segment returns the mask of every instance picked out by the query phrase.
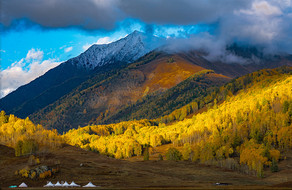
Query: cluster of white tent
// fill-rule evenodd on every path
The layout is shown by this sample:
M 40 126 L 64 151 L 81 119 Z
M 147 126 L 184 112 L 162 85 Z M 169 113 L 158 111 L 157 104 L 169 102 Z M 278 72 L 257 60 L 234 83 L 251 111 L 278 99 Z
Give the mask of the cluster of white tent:
M 73 180 L 70 184 L 66 181 L 63 183 L 61 184 L 59 181 L 55 184 L 51 183 L 53 182 L 49 182 L 43 187 L 80 187 L 80 185 L 76 184 Z M 98 187 L 96 186 L 90 182 L 86 185 L 82 187 Z
M 49 182 L 45 185 L 43 186 L 45 187 L 81 187 L 81 186 L 77 184 L 73 181 L 69 184 L 66 180 L 64 183 L 61 184 L 59 181 L 55 184 L 51 183 L 53 182 Z M 98 187 L 96 186 L 90 182 L 86 185 L 82 187 Z M 24 188 L 28 187 L 24 182 L 22 183 L 17 187 L 20 187 Z M 18 186 L 14 186 L 16 187 Z

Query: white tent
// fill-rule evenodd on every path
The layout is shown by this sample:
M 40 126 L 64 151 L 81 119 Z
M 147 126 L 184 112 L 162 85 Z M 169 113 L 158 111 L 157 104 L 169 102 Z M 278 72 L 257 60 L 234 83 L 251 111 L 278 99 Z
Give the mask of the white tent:
M 66 180 L 64 184 L 63 182 L 63 185 L 61 186 L 66 187 L 70 186 L 67 182 Z
M 24 182 L 20 184 L 19 187 L 28 187 Z
M 61 187 L 63 185 L 59 183 L 59 181 L 53 186 L 57 187 Z
M 51 183 L 51 181 L 47 183 L 44 187 L 54 187 L 54 184 Z
M 70 185 L 70 187 L 80 187 L 80 185 L 76 184 L 73 180 Z
M 94 185 L 90 182 L 86 185 L 82 187 L 97 187 Z

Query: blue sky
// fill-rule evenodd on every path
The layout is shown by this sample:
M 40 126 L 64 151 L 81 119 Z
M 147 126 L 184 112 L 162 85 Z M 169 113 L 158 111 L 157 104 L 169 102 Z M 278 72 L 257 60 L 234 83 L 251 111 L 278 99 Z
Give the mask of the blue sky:
M 76 28 L 54 29 L 44 29 L 37 25 L 32 27 L 21 30 L 13 30 L 4 32 L 1 38 L 1 69 L 4 70 L 11 66 L 13 63 L 17 62 L 26 57 L 29 50 L 33 49 L 38 50 L 43 52 L 43 60 L 52 59 L 59 62 L 62 62 L 78 55 L 83 52 L 91 45 L 96 43 L 100 44 L 112 42 L 124 37 L 135 30 L 147 32 L 147 25 L 140 21 L 132 19 L 126 19 L 126 20 L 116 24 L 118 25 L 117 30 L 109 31 L 100 30 L 94 31 L 86 31 Z M 197 34 L 203 32 L 211 32 L 214 24 L 210 25 L 197 24 L 197 25 L 180 26 L 172 25 L 156 26 L 158 25 L 151 25 L 153 34 L 162 37 L 185 37 L 191 34 Z M 127 24 L 127 28 L 121 27 L 126 24 Z
M 83 52 L 91 45 L 109 43 L 119 39 L 136 30 L 150 34 L 171 39 L 179 38 L 188 39 L 184 43 L 192 47 L 198 48 L 205 47 L 214 57 L 222 56 L 226 45 L 235 42 L 261 47 L 268 53 L 292 53 L 292 5 L 291 0 L 200 0 L 196 1 L 190 0 L 83 0 L 51 0 L 47 1 L 31 0 L 1 0 L 1 11 L 2 15 L 0 25 L 1 37 L 0 56 L 1 66 L 0 75 L 1 79 L 0 98 L 9 93 L 18 87 L 27 83 L 64 61 L 76 56 Z
M 33 48 L 44 52 L 43 59 L 54 59 L 58 61 L 64 61 L 70 58 L 78 55 L 85 50 L 85 46 L 95 43 L 100 39 L 107 37 L 109 37 L 109 40 L 115 40 L 125 36 L 127 33 L 121 30 L 114 32 L 107 32 L 109 33 L 100 32 L 90 33 L 76 28 L 58 29 L 50 30 L 46 29 L 46 30 L 36 26 L 35 27 L 29 28 L 25 30 L 19 30 L 21 31 L 14 30 L 4 33 L 1 37 L 1 46 L 2 54 L 1 52 L 2 66 L 1 64 L 2 69 L 6 69 L 7 67 L 11 66 L 11 64 L 20 60 L 26 56 L 29 50 Z
M 168 24 L 163 26 L 157 25 L 149 25 L 137 19 L 125 19 L 125 20 L 117 23 L 115 29 L 110 31 L 102 29 L 90 31 L 81 29 L 76 27 L 64 28 L 43 28 L 39 25 L 33 24 L 29 27 L 22 27 L 27 20 L 19 20 L 18 22 L 17 30 L 13 29 L 3 30 L 3 35 L 1 35 L 1 83 L 0 97 L 6 95 L 14 90 L 18 87 L 31 81 L 37 77 L 43 74 L 50 69 L 69 59 L 78 55 L 94 44 L 104 44 L 112 42 L 124 37 L 130 33 L 136 30 L 143 32 L 149 33 L 149 29 L 153 36 L 154 35 L 165 38 L 173 38 L 177 37 L 184 38 L 192 34 L 198 34 L 204 32 L 213 32 L 215 23 L 210 25 L 202 24 L 181 26 Z

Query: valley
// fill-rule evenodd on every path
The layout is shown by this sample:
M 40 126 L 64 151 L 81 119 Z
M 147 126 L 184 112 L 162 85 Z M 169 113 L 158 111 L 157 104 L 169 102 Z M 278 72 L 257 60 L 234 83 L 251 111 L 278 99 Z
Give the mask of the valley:
M 196 107 L 197 110 L 190 119 L 188 109 L 194 110 L 195 106 L 193 102 L 169 115 L 165 119 L 173 118 L 169 124 L 165 124 L 162 120 L 136 120 L 104 125 L 90 125 L 76 129 L 72 129 L 62 135 L 58 134 L 56 130 L 48 130 L 31 122 L 28 118 L 24 120 L 11 115 L 7 115 L 2 111 L 0 117 L 0 140 L 2 152 L 1 161 L 1 171 L 10 171 L 5 173 L 2 186 L 6 187 L 8 183 L 24 181 L 33 186 L 40 186 L 48 180 L 66 180 L 73 177 L 75 182 L 83 184 L 87 181 L 91 181 L 105 188 L 123 187 L 128 188 L 200 188 L 204 187 L 213 188 L 218 188 L 215 183 L 228 183 L 227 188 L 267 188 L 290 187 L 291 183 L 290 162 L 292 161 L 291 154 L 291 124 L 292 108 L 291 97 L 292 93 L 291 84 L 291 67 L 282 67 L 275 69 L 261 70 L 236 79 L 224 85 L 197 102 L 204 107 Z M 43 165 L 57 169 L 58 172 L 45 177 L 41 174 L 32 177 L 31 168 Z M 28 177 L 22 177 L 13 173 L 21 170 L 28 171 Z M 39 161 L 31 165 L 30 154 L 34 154 Z M 217 104 L 217 100 L 222 102 Z
M 57 129 L 60 133 L 89 124 L 107 124 L 136 119 L 156 119 L 168 115 L 177 109 L 189 104 L 196 98 L 202 98 L 229 81 L 237 77 L 265 68 L 273 68 L 292 65 L 291 56 L 287 55 L 264 57 L 261 52 L 251 47 L 241 47 L 236 44 L 226 48 L 228 52 L 245 59 L 247 63 L 228 63 L 218 60 L 208 60 L 206 52 L 192 50 L 177 52 L 168 51 L 167 46 L 163 46 L 165 40 L 136 31 L 123 38 L 110 44 L 93 46 L 80 55 L 65 62 L 28 84 L 21 87 L 6 97 L 0 99 L 0 107 L 9 114 L 14 114 L 21 118 L 29 117 L 34 123 L 38 123 L 49 129 Z M 192 80 L 188 77 L 198 77 Z M 152 107 L 157 106 L 157 110 Z
M 5 187 L 25 180 L 29 186 L 40 187 L 47 181 L 67 181 L 72 180 L 83 185 L 89 181 L 104 188 L 231 188 L 266 188 L 291 187 L 292 141 L 292 63 L 290 55 L 265 56 L 255 49 L 235 46 L 226 47 L 226 51 L 242 58 L 245 63 L 228 63 L 221 60 L 209 60 L 205 52 L 192 50 L 179 52 L 168 52 L 164 47 L 154 43 L 162 39 L 135 32 L 113 43 L 101 45 L 94 45 L 80 55 L 67 61 L 0 100 L 1 111 L 0 116 L 0 173 L 0 186 Z M 154 46 L 148 44 L 152 39 Z
M 110 189 L 292 189 L 292 0 L 170 0 L 0 0 L 0 189 Z
M 232 171 L 213 166 L 203 165 L 186 161 L 174 162 L 176 161 L 158 161 L 155 156 L 151 157 L 150 161 L 145 161 L 141 158 L 133 158 L 129 160 L 118 160 L 78 148 L 66 145 L 65 147 L 40 156 L 42 164 L 47 165 L 60 161 L 60 173 L 50 179 L 37 180 L 25 179 L 14 175 L 14 171 L 18 169 L 26 166 L 28 157 L 14 157 L 14 150 L 0 145 L 0 169 L 1 173 L 0 180 L 0 187 L 4 189 L 11 185 L 18 185 L 24 181 L 30 187 L 42 187 L 48 180 L 54 183 L 58 181 L 70 181 L 74 180 L 77 184 L 86 185 L 90 180 L 93 184 L 101 186 L 100 189 L 106 189 L 125 188 L 129 189 L 133 188 L 162 189 L 168 188 L 175 189 L 200 189 L 204 188 L 213 189 L 239 189 L 243 188 L 254 189 L 264 188 L 271 189 L 275 189 L 291 187 L 292 179 L 291 171 L 292 157 L 289 152 L 286 160 L 279 164 L 280 172 L 274 173 L 267 172 L 266 177 L 261 179 Z M 228 186 L 216 186 L 215 183 L 228 183 Z M 79 166 L 82 162 L 83 166 Z
M 219 86 L 230 80 L 230 78 L 216 73 L 208 73 L 204 75 L 196 81 L 190 86 L 186 86 L 179 87 L 181 82 L 193 75 L 207 70 L 190 62 L 178 56 L 174 56 L 163 53 L 159 53 L 153 52 L 146 56 L 142 61 L 131 64 L 124 69 L 100 82 L 96 82 L 86 89 L 74 91 L 59 101 L 49 106 L 34 114 L 30 117 L 34 122 L 39 123 L 49 128 L 55 127 L 60 131 L 66 131 L 71 128 L 75 128 L 86 125 L 88 123 L 96 124 L 97 123 L 109 123 L 132 119 L 143 119 L 148 114 L 138 113 L 134 116 L 130 115 L 126 118 L 123 112 L 127 112 L 127 106 L 132 106 L 138 101 L 143 102 L 137 109 L 142 112 L 141 106 L 148 106 L 155 103 L 156 98 L 162 104 L 170 101 L 170 97 L 174 100 L 179 99 L 186 102 L 180 102 L 176 105 L 167 107 L 160 113 L 154 113 L 145 118 L 154 119 L 164 114 L 165 111 L 170 112 L 189 102 L 195 97 L 203 94 L 204 90 L 210 87 Z M 176 97 L 185 92 L 188 97 L 186 98 L 182 97 Z M 151 60 L 152 56 L 156 58 L 144 64 L 144 60 Z M 173 63 L 168 63 L 169 58 L 173 60 Z M 149 111 L 153 108 L 149 107 L 145 111 Z M 178 86 L 179 92 L 176 91 L 176 86 Z M 150 100 L 143 101 L 150 98 Z M 194 95 L 189 95 L 191 93 Z

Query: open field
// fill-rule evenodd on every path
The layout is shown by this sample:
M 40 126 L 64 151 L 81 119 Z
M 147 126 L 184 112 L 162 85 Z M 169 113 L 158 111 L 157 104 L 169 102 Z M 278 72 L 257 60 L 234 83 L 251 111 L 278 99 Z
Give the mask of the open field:
M 176 162 L 172 161 L 157 161 L 154 155 L 150 161 L 142 161 L 142 158 L 133 158 L 130 160 L 118 160 L 70 146 L 65 147 L 48 154 L 41 155 L 41 164 L 46 165 L 51 165 L 59 161 L 61 170 L 56 176 L 50 179 L 36 180 L 25 179 L 18 176 L 14 175 L 15 170 L 24 168 L 27 164 L 28 157 L 14 157 L 14 150 L 10 148 L 0 145 L 0 187 L 5 188 L 11 185 L 18 185 L 23 181 L 30 187 L 42 187 L 48 181 L 55 183 L 58 181 L 66 181 L 71 182 L 73 179 L 77 184 L 86 185 L 90 180 L 93 184 L 101 186 L 100 188 L 180 188 L 178 189 L 201 188 L 249 188 L 274 188 L 276 189 L 285 187 L 292 188 L 292 157 L 288 156 L 286 160 L 282 161 L 279 166 L 281 171 L 273 174 L 266 170 L 266 177 L 261 179 L 256 177 L 244 175 L 239 173 L 212 166 L 207 166 L 185 161 Z M 216 186 L 213 184 L 218 183 L 228 183 L 228 186 Z

